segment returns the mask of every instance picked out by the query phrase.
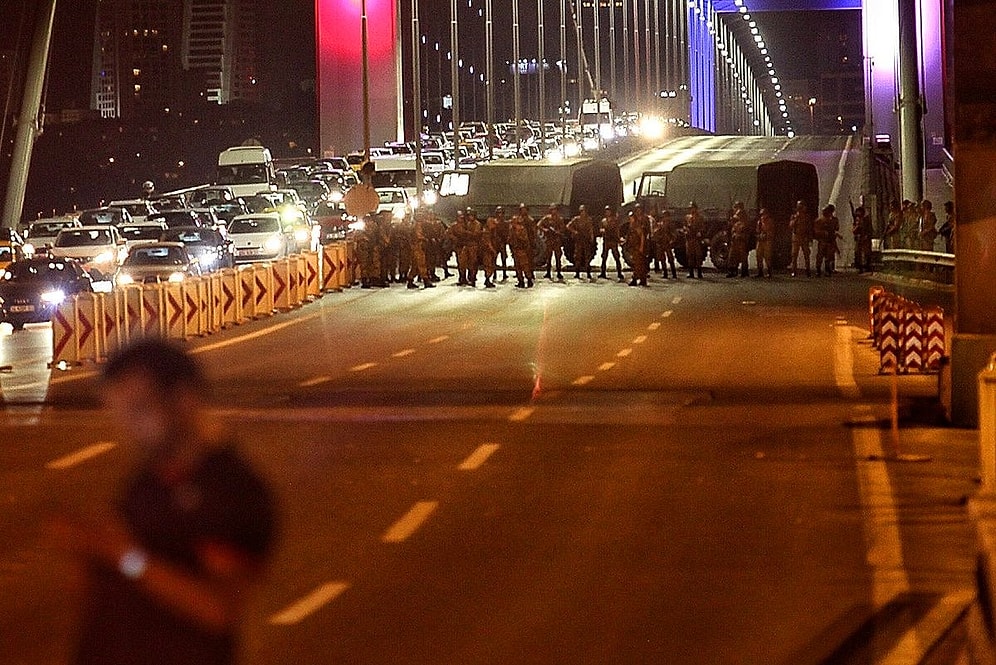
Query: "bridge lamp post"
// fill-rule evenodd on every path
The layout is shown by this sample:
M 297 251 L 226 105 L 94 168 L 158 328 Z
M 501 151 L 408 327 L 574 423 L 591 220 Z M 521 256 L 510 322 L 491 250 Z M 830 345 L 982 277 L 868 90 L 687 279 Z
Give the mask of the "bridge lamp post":
M 817 103 L 817 97 L 811 97 L 808 101 L 811 123 L 811 134 L 816 135 L 815 114 L 815 107 Z

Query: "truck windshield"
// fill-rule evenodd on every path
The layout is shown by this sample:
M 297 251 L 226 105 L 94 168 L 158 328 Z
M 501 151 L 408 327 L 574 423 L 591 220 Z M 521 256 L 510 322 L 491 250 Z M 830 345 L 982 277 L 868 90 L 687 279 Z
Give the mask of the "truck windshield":
M 219 166 L 218 171 L 217 184 L 223 185 L 227 185 L 247 183 L 267 183 L 265 168 L 263 164 L 242 164 L 238 165 Z

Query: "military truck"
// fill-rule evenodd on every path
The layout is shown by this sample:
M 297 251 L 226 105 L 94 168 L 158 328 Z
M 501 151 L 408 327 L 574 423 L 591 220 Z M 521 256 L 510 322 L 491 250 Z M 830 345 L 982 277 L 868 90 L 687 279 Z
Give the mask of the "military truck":
M 728 226 L 731 212 L 735 202 L 742 201 L 753 229 L 760 209 L 765 207 L 775 220 L 776 228 L 772 264 L 777 269 L 784 269 L 791 261 L 791 238 L 788 223 L 798 201 L 803 201 L 814 216 L 819 212 L 819 182 L 815 165 L 806 162 L 786 160 L 762 163 L 754 161 L 703 161 L 682 163 L 669 171 L 644 172 L 637 184 L 636 199 L 651 215 L 667 209 L 676 228 L 681 226 L 691 203 L 695 202 L 704 219 L 709 258 L 717 270 L 726 271 L 729 245 Z M 676 260 L 686 266 L 684 237 L 680 234 L 675 249 Z

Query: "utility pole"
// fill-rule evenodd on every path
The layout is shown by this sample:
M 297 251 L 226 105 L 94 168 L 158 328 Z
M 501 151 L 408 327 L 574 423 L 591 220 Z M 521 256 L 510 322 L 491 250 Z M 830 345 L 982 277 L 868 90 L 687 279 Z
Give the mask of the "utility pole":
M 458 168 L 460 156 L 460 133 L 459 129 L 460 119 L 460 96 L 459 73 L 458 13 L 457 0 L 451 0 L 451 94 L 453 137 L 453 168 Z
M 487 80 L 486 89 L 486 114 L 488 137 L 488 158 L 493 160 L 496 135 L 494 126 L 495 118 L 494 73 L 493 15 L 492 0 L 486 0 L 485 10 L 486 16 L 486 42 L 485 46 L 486 54 L 486 63 L 485 67 Z
M 364 162 L 370 162 L 370 119 L 369 96 L 369 64 L 368 29 L 367 0 L 361 0 L 361 35 L 362 67 L 362 106 L 364 153 Z
M 923 178 L 924 156 L 922 117 L 923 113 L 921 93 L 919 83 L 917 12 L 917 0 L 899 0 L 899 114 L 901 138 L 900 142 L 902 175 L 902 197 L 918 203 L 923 197 Z
M 24 90 L 13 151 L 6 199 L 1 223 L 3 228 L 14 229 L 21 219 L 34 142 L 43 129 L 40 115 L 44 84 L 57 0 L 40 0 L 36 12 L 36 28 L 32 44 Z
M 422 205 L 424 190 L 424 177 L 422 161 L 421 130 L 422 111 L 421 105 L 420 48 L 420 25 L 418 0 L 412 0 L 412 44 L 413 94 L 415 170 L 416 176 L 416 188 L 418 204 Z

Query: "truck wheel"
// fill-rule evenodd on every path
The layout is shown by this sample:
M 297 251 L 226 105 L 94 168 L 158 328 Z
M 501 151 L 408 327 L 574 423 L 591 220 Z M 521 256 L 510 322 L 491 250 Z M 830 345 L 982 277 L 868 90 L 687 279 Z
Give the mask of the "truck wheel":
M 710 239 L 709 248 L 709 256 L 712 263 L 717 270 L 723 272 L 727 270 L 729 249 L 729 239 L 726 231 L 719 231 Z

